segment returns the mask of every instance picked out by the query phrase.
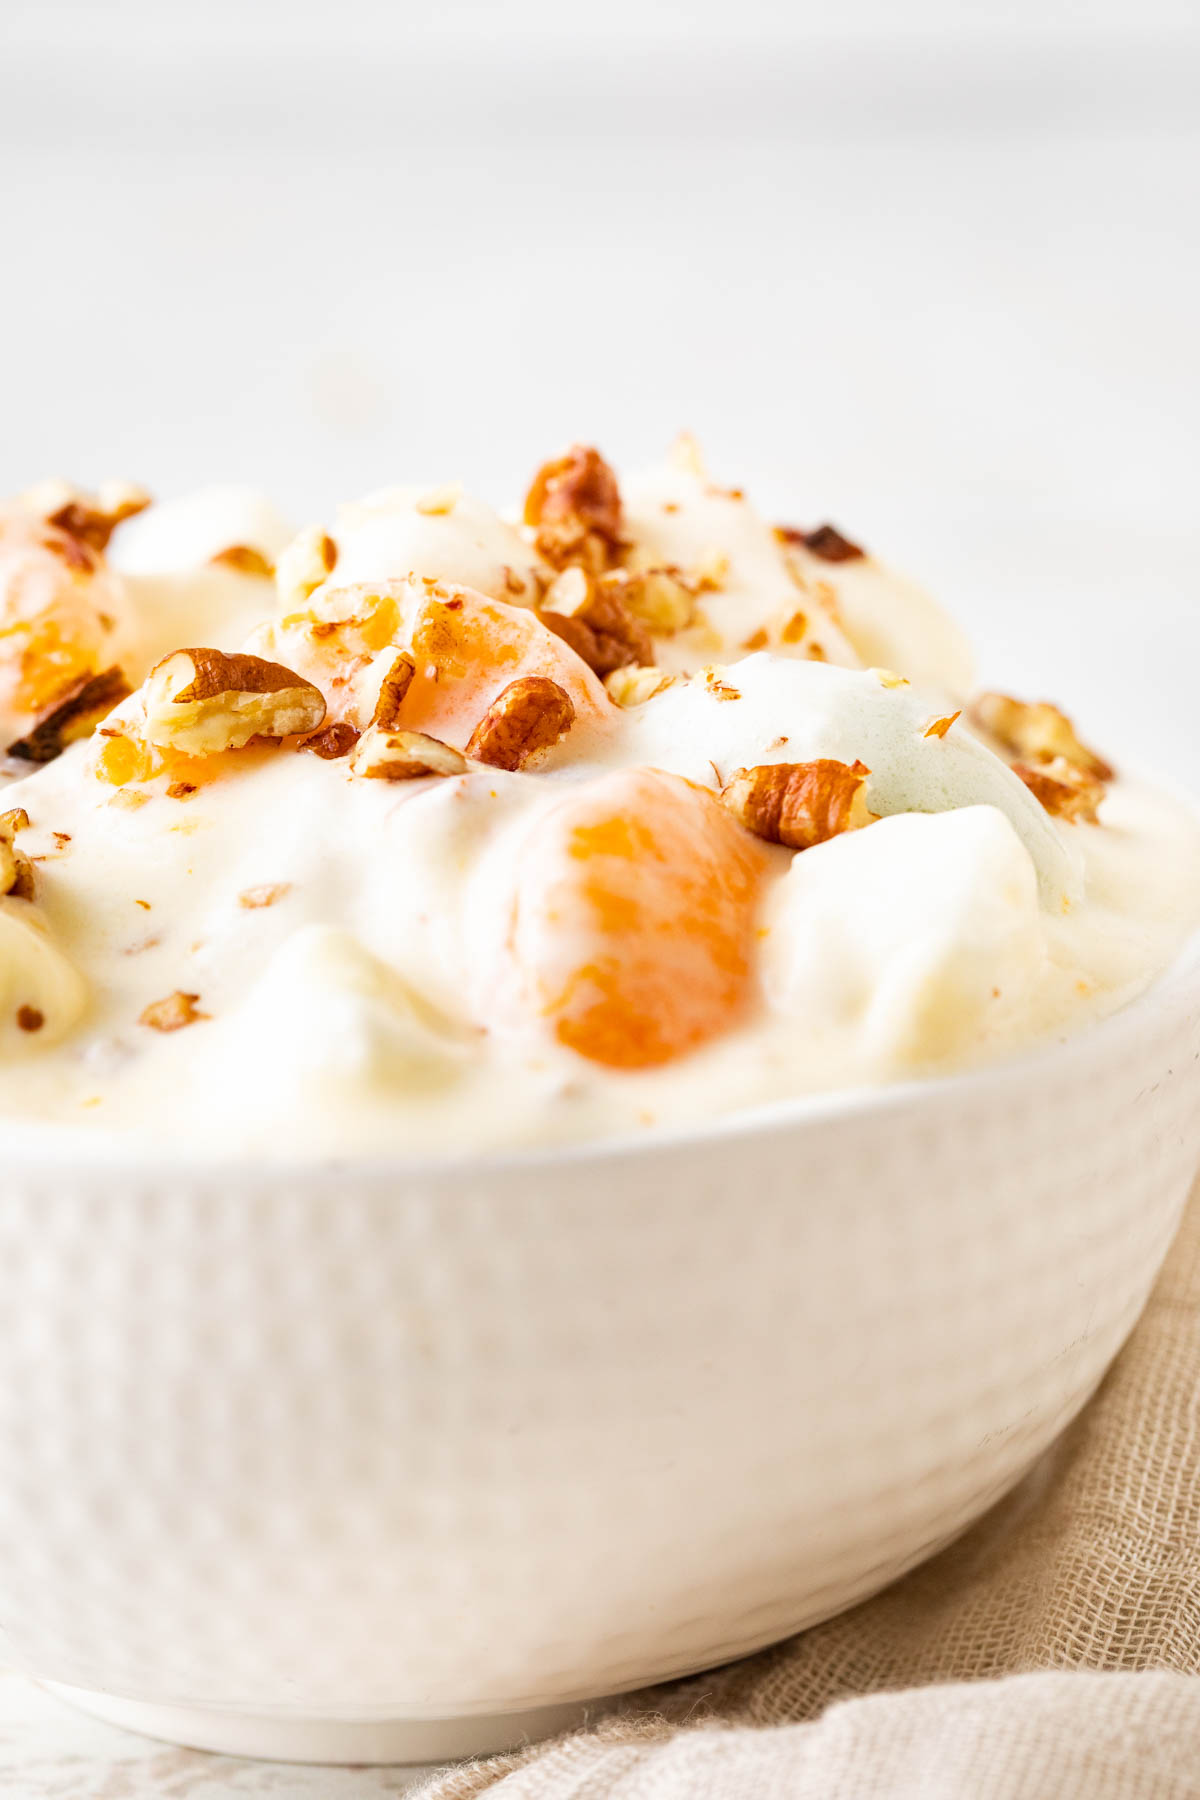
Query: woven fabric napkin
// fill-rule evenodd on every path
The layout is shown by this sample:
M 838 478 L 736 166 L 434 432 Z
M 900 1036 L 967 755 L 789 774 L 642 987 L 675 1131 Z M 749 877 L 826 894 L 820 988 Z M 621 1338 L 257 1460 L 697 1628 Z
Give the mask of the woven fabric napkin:
M 874 1599 L 773 1649 L 700 1678 L 634 1696 L 593 1727 L 515 1754 L 457 1767 L 422 1790 L 429 1800 L 748 1800 L 1133 1800 L 1200 1800 L 1200 1195 L 1198 1188 L 1145 1314 L 1091 1405 L 1026 1481 L 957 1543 Z

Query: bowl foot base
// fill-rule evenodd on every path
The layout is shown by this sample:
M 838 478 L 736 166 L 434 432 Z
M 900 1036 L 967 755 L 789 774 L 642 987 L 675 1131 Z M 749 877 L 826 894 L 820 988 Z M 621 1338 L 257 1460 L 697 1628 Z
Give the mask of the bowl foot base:
M 250 1758 L 316 1764 L 436 1764 L 508 1750 L 581 1724 L 598 1702 L 548 1706 L 520 1713 L 428 1719 L 340 1719 L 275 1716 L 139 1701 L 47 1681 L 42 1685 L 60 1698 L 109 1723 L 155 1738 L 197 1749 Z

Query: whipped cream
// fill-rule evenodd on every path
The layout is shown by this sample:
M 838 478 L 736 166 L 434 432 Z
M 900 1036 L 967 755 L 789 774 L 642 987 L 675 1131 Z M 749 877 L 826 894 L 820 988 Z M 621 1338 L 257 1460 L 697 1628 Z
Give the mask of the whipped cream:
M 970 726 L 968 651 L 934 603 L 833 531 L 778 530 L 686 456 L 623 483 L 579 453 L 543 470 L 520 524 L 452 488 L 389 488 L 329 513 L 320 556 L 283 554 L 287 530 L 262 498 L 229 489 L 149 508 L 120 524 L 86 580 L 101 581 L 133 692 L 88 736 L 0 794 L 0 872 L 18 856 L 31 879 L 0 896 L 0 1113 L 13 1134 L 52 1130 L 97 1156 L 137 1140 L 199 1155 L 453 1154 L 679 1126 L 790 1097 L 958 1068 L 1073 1032 L 1127 1002 L 1163 968 L 1200 918 L 1200 829 L 1187 805 L 1127 780 L 1102 781 L 1071 732 L 1011 703 Z M 200 645 L 213 653 L 171 676 L 144 677 L 168 651 Z M 306 726 L 279 740 L 272 706 L 294 724 L 298 695 Z

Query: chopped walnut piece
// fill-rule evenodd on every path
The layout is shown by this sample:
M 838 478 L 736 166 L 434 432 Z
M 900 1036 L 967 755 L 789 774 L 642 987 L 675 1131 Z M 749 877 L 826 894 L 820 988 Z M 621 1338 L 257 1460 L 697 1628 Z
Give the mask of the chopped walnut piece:
M 115 666 L 100 673 L 81 678 L 23 738 L 8 746 L 9 754 L 26 761 L 42 764 L 55 760 L 68 745 L 90 735 L 99 721 L 133 691 L 122 670 Z
M 291 883 L 282 883 L 266 884 L 250 888 L 239 893 L 238 898 L 239 905 L 247 909 L 259 909 L 269 907 L 285 896 L 290 891 Z
M 351 770 L 356 776 L 393 781 L 404 781 L 433 776 L 454 776 L 464 773 L 468 767 L 467 759 L 456 749 L 431 736 L 416 731 L 395 731 L 373 724 L 361 737 L 351 757 Z
M 923 736 L 929 738 L 944 739 L 949 730 L 961 715 L 962 708 L 951 714 L 932 718 L 923 729 Z
M 547 628 L 569 645 L 602 680 L 616 668 L 654 663 L 653 641 L 645 625 L 631 612 L 623 597 L 621 583 L 606 576 L 594 580 L 578 567 L 564 571 L 549 587 L 539 616 Z
M 385 730 L 393 730 L 397 725 L 400 708 L 416 673 L 415 660 L 405 652 L 396 656 L 382 682 L 371 723 Z
M 32 512 L 69 537 L 96 552 L 104 551 L 117 525 L 147 508 L 151 502 L 150 494 L 136 485 L 118 482 L 102 483 L 95 494 L 90 494 L 58 479 L 39 484 L 21 496 L 21 506 L 28 512 Z
M 485 764 L 511 771 L 520 770 L 533 755 L 552 746 L 568 731 L 575 718 L 575 706 L 566 691 L 548 678 L 535 676 L 516 679 L 500 692 L 470 737 L 466 754 Z
M 1060 755 L 1036 766 L 1017 762 L 1012 768 L 1050 815 L 1070 822 L 1099 823 L 1097 807 L 1105 795 L 1105 783 Z
M 720 797 L 745 827 L 765 839 L 800 851 L 872 822 L 873 816 L 867 807 L 864 781 L 870 770 L 858 760 L 851 766 L 837 760 L 821 759 L 813 762 L 768 764 L 738 771 L 722 790 Z
M 776 536 L 783 543 L 805 548 L 820 559 L 834 563 L 863 559 L 866 554 L 861 547 L 846 537 L 831 524 L 826 523 L 810 531 L 788 526 L 776 527 Z
M 195 756 L 242 748 L 253 738 L 276 740 L 298 733 L 311 733 L 321 726 L 327 709 L 319 688 L 284 666 L 245 653 L 227 654 L 214 648 L 189 648 L 172 652 L 152 670 L 145 687 L 147 734 L 151 743 Z
M 1101 781 L 1113 779 L 1114 768 L 1079 740 L 1071 720 L 1057 707 L 1047 702 L 1027 703 L 1001 693 L 990 692 L 979 695 L 969 708 L 972 721 L 996 738 L 1005 750 L 1022 759 L 1043 763 L 1060 756 L 1090 776 Z
M 309 526 L 302 530 L 285 548 L 278 560 L 275 573 L 277 593 L 282 606 L 291 607 L 301 605 L 328 577 L 336 565 L 338 552 L 335 541 L 320 526 Z
M 535 476 L 524 502 L 524 522 L 534 530 L 534 542 L 540 556 L 555 569 L 577 563 L 595 574 L 616 563 L 624 547 L 621 535 L 622 506 L 618 482 L 612 469 L 594 448 L 575 444 L 564 456 L 543 465 Z
M 29 817 L 24 808 L 17 808 L 0 815 L 0 895 L 27 901 L 34 899 L 34 870 L 29 858 L 15 848 L 15 837 L 21 831 L 29 827 Z
M 355 727 L 344 721 L 335 723 L 315 735 L 305 739 L 297 746 L 300 750 L 312 752 L 324 760 L 336 760 L 346 757 L 353 751 L 361 735 Z
M 271 578 L 275 574 L 273 562 L 257 547 L 236 543 L 213 555 L 209 560 L 212 565 L 227 567 L 239 573 L 254 577 Z
M 172 1032 L 199 1021 L 207 1019 L 209 1015 L 198 1010 L 196 1004 L 200 997 L 198 993 L 190 993 L 177 990 L 162 1000 L 148 1005 L 139 1016 L 139 1023 L 161 1032 Z
M 34 1033 L 43 1028 L 46 1018 L 40 1009 L 24 1003 L 16 1011 L 16 1022 L 19 1029 L 24 1032 Z
M 675 678 L 657 667 L 628 665 L 610 673 L 605 679 L 605 685 L 611 699 L 617 704 L 625 708 L 642 704 L 672 685 Z

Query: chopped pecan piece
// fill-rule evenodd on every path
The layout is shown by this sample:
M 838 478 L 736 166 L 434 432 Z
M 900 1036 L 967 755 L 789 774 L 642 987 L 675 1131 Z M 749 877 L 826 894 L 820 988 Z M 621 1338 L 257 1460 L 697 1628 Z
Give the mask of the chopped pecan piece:
M 1069 822 L 1099 823 L 1097 808 L 1105 793 L 1104 782 L 1088 774 L 1077 765 L 1060 756 L 1036 765 L 1018 762 L 1013 765 L 1014 771 L 1051 815 Z
M 22 738 L 8 747 L 9 754 L 26 761 L 42 764 L 52 761 L 71 743 L 90 735 L 98 723 L 132 691 L 121 669 L 115 666 L 97 674 L 81 678 L 39 723 Z
M 62 481 L 52 480 L 39 485 L 22 496 L 23 505 L 70 538 L 96 552 L 104 551 L 117 525 L 151 505 L 151 497 L 144 489 L 129 483 L 103 483 L 95 494 L 89 494 Z
M 622 601 L 627 611 L 645 624 L 652 632 L 669 635 L 686 628 L 692 621 L 698 584 L 676 567 L 663 565 L 637 570 L 615 570 L 601 577 L 597 585 Z
M 533 755 L 552 746 L 567 732 L 575 718 L 575 706 L 566 691 L 548 678 L 535 676 L 516 679 L 499 694 L 473 732 L 467 746 L 467 755 L 488 765 L 511 771 L 520 770 Z
M 997 692 L 980 694 L 969 708 L 972 721 L 996 738 L 1003 748 L 1020 759 L 1039 763 L 1062 757 L 1088 775 L 1102 782 L 1113 778 L 1114 768 L 1079 740 L 1071 720 L 1057 707 L 1047 702 L 1027 703 Z
M 149 1004 L 139 1016 L 139 1023 L 163 1033 L 172 1032 L 210 1017 L 196 1008 L 200 995 L 177 990 L 162 1000 Z
M 415 663 L 412 657 L 405 652 L 396 656 L 382 682 L 371 723 L 387 731 L 396 729 L 401 706 L 415 675 Z
M 812 554 L 823 560 L 834 563 L 840 563 L 865 558 L 865 553 L 861 547 L 846 537 L 831 524 L 825 523 L 810 531 L 788 526 L 776 527 L 776 535 L 781 542 L 806 548 Z
M 594 580 L 579 568 L 571 568 L 560 575 L 548 590 L 540 617 L 545 625 L 572 648 L 602 680 L 613 670 L 627 666 L 651 664 L 654 659 L 653 642 L 645 625 L 628 609 L 619 583 L 606 576 Z
M 961 715 L 961 708 L 951 714 L 935 717 L 928 722 L 923 731 L 923 736 L 929 738 L 944 739 L 950 729 Z
M 873 816 L 867 807 L 864 783 L 870 771 L 860 760 L 851 765 L 822 758 L 813 762 L 768 764 L 740 770 L 722 790 L 721 798 L 742 824 L 760 837 L 800 851 L 872 822 Z
M 642 704 L 672 685 L 675 678 L 658 667 L 629 665 L 613 671 L 605 679 L 605 685 L 611 699 L 617 704 L 626 708 Z
M 464 773 L 468 766 L 467 759 L 456 749 L 431 736 L 413 731 L 395 731 L 373 724 L 361 737 L 351 757 L 351 769 L 356 776 L 393 781 L 404 781 L 433 776 L 452 776 Z
M 281 603 L 286 606 L 299 606 L 325 581 L 336 565 L 338 552 L 335 541 L 320 526 L 309 526 L 300 532 L 286 547 L 279 558 L 275 573 L 277 592 Z
M 352 752 L 359 740 L 360 732 L 347 722 L 337 722 L 311 737 L 307 738 L 298 745 L 299 749 L 312 752 L 324 760 L 334 760 L 344 758 Z
M 198 756 L 243 747 L 253 738 L 273 740 L 318 729 L 326 716 L 325 700 L 316 686 L 282 665 L 243 653 L 229 654 L 210 648 L 189 648 L 172 652 L 152 670 L 145 687 L 147 734 L 152 743 Z
M 252 545 L 234 544 L 211 556 L 210 561 L 213 565 L 227 567 L 239 573 L 262 578 L 270 578 L 275 574 L 273 562 L 262 551 Z
M 622 506 L 616 475 L 597 450 L 587 446 L 573 445 L 565 456 L 544 464 L 536 474 L 524 502 L 524 520 L 533 530 L 537 552 L 555 569 L 578 563 L 595 574 L 617 562 L 624 546 L 621 534 Z

